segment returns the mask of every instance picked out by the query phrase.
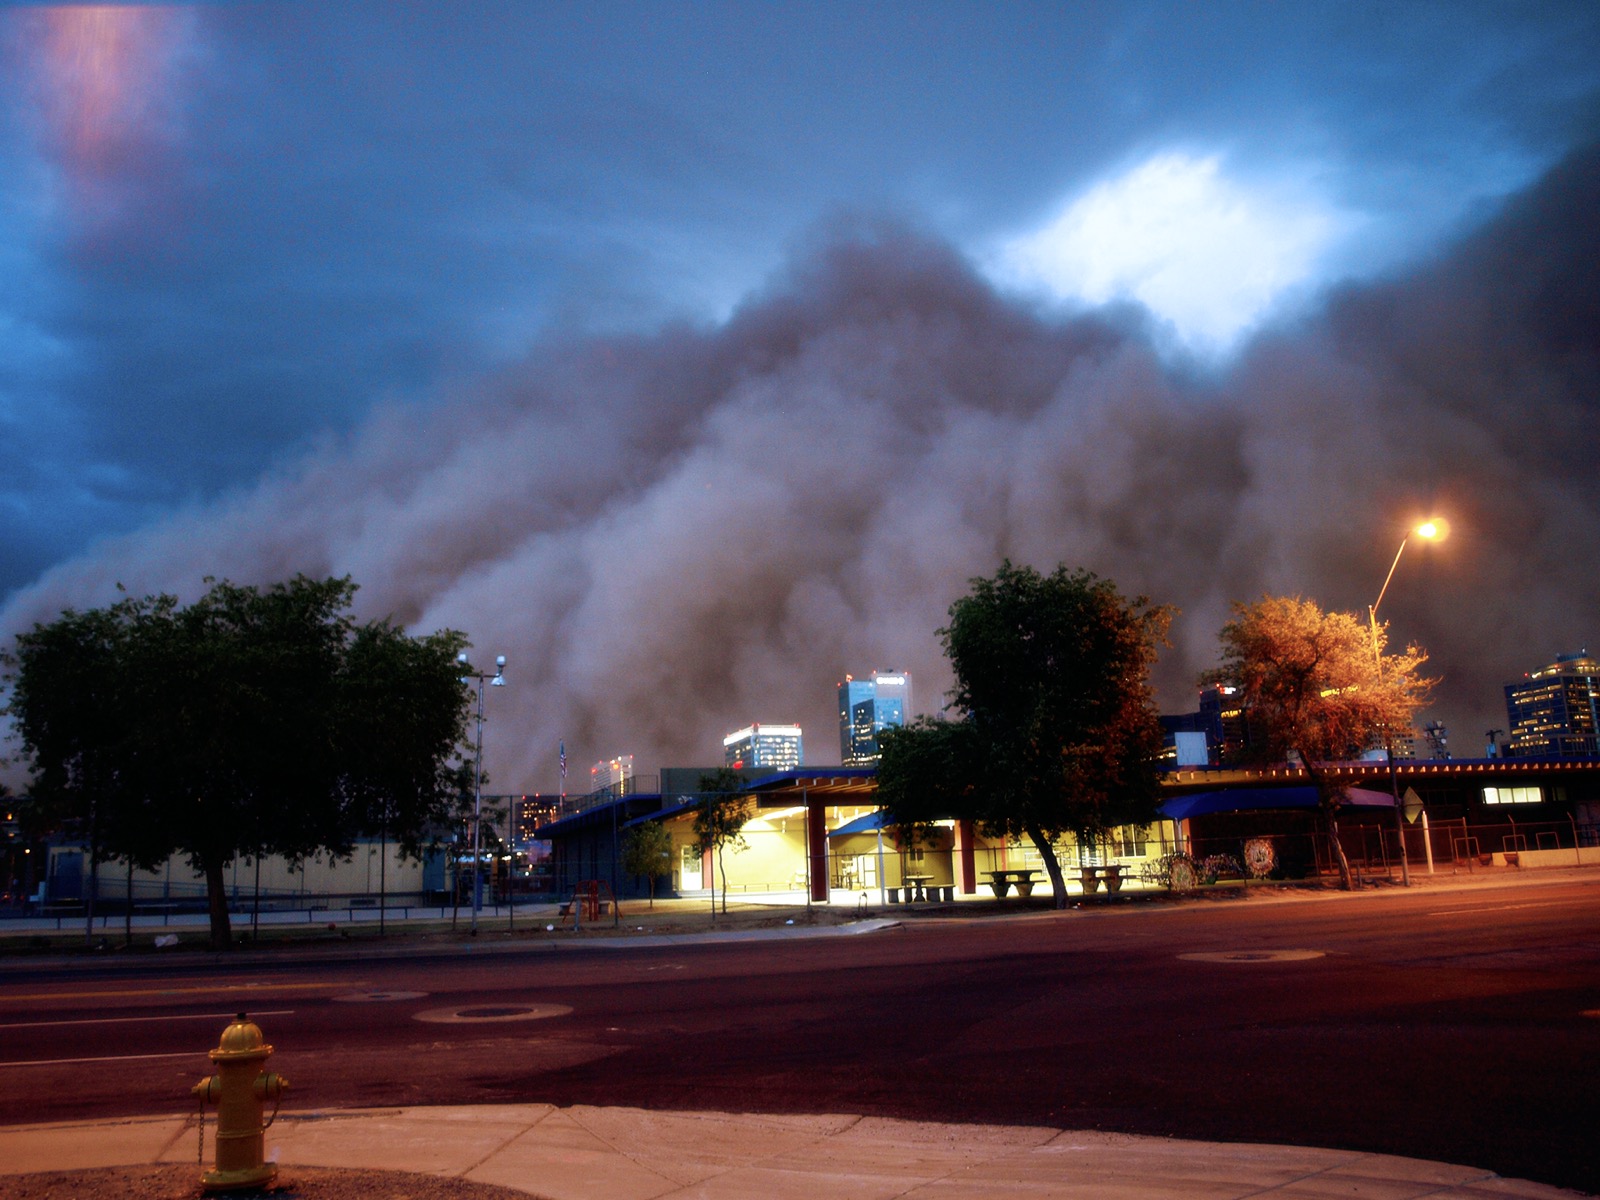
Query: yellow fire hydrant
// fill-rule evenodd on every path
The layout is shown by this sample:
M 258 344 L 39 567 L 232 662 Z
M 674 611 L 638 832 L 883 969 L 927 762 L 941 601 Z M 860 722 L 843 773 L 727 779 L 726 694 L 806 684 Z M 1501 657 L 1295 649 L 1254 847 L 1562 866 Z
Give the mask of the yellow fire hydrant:
M 261 1068 L 274 1049 L 263 1042 L 261 1029 L 241 1012 L 222 1034 L 219 1046 L 208 1053 L 218 1072 L 196 1084 L 191 1093 L 201 1100 L 203 1121 L 205 1103 L 217 1104 L 215 1169 L 202 1174 L 202 1188 L 207 1192 L 256 1187 L 271 1181 L 276 1176 L 276 1165 L 264 1163 L 264 1133 L 273 1120 L 262 1121 L 265 1100 L 273 1099 L 275 1119 L 279 1098 L 289 1082 L 281 1076 Z

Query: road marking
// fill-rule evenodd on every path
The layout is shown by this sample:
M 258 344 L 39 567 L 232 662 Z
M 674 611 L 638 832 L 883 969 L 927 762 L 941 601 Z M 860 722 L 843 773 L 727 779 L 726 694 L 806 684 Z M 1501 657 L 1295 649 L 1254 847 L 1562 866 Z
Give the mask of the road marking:
M 1520 904 L 1486 905 L 1470 908 L 1463 908 L 1448 910 L 1434 910 L 1427 915 L 1433 916 L 1466 915 L 1481 915 L 1485 913 L 1549 907 L 1569 907 L 1568 902 L 1560 901 L 1551 902 L 1532 902 Z
M 30 1060 L 0 1061 L 0 1068 L 13 1067 L 50 1066 L 179 1058 L 198 1059 L 206 1053 L 202 1050 L 176 1053 L 144 1054 L 74 1058 L 48 1060 Z
M 14 1022 L 0 1023 L 0 1030 L 46 1027 L 57 1027 L 109 1023 L 129 1023 L 182 1020 L 219 1019 L 233 1020 L 237 1016 L 236 1012 L 221 1013 L 183 1014 L 135 1017 L 116 1017 L 52 1021 Z M 267 1010 L 256 1012 L 253 1016 L 289 1015 L 295 1010 Z
M 161 997 L 200 994 L 210 995 L 270 991 L 300 991 L 351 987 L 350 982 L 286 983 L 259 982 L 219 986 L 214 985 L 176 988 L 115 990 L 111 991 L 69 992 L 5 995 L 4 1002 L 8 1004 L 23 1001 L 79 1000 L 152 996 Z
M 1180 960 L 1202 962 L 1267 962 L 1302 961 L 1324 957 L 1324 951 L 1287 949 L 1283 950 L 1246 950 L 1185 953 L 1177 956 Z
M 474 1023 L 530 1020 L 569 1015 L 573 1010 L 570 1006 L 555 1004 L 531 1004 L 527 1005 L 487 1006 L 475 1006 L 456 1009 L 436 1009 L 414 1014 L 412 1019 L 432 1023 Z

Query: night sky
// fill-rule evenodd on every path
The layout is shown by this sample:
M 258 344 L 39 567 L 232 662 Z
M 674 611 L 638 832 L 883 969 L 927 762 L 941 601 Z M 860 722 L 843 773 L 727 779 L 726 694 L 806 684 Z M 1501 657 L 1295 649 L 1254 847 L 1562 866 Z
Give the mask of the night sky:
M 1157 674 L 1163 710 L 1188 710 L 1231 603 L 1283 591 L 1365 614 L 1408 527 L 1435 512 L 1451 521 L 1448 541 L 1408 547 L 1380 610 L 1394 639 L 1428 649 L 1455 754 L 1474 757 L 1505 718 L 1501 685 L 1600 637 L 1600 5 L 1579 3 L 637 3 L 311 4 L 4 8 L 0 21 L 0 637 L 128 590 L 197 596 L 207 575 L 263 584 L 300 572 L 354 576 L 360 614 L 467 631 L 484 663 L 505 653 L 509 683 L 490 697 L 486 767 L 505 790 L 554 790 L 562 738 L 580 791 L 594 760 L 631 752 L 642 770 L 717 761 L 722 735 L 751 721 L 804 724 L 809 763 L 838 762 L 834 683 L 879 668 L 912 671 L 918 709 L 936 712 L 949 682 L 935 632 L 968 579 L 1002 560 L 1088 568 L 1181 610 Z

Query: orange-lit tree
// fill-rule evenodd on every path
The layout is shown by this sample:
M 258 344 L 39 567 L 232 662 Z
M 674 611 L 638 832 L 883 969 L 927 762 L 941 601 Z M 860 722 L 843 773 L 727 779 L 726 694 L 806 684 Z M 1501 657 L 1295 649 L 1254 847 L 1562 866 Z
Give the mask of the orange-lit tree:
M 1348 798 L 1347 789 L 1324 769 L 1328 763 L 1355 758 L 1393 732 L 1408 729 L 1415 709 L 1426 703 L 1435 681 L 1420 674 L 1428 656 L 1413 645 L 1401 653 L 1387 654 L 1386 625 L 1372 625 L 1349 613 L 1322 610 L 1315 602 L 1297 597 L 1265 597 L 1252 604 L 1234 604 L 1234 618 L 1220 631 L 1222 665 L 1204 675 L 1201 682 L 1231 684 L 1239 689 L 1251 730 L 1248 758 L 1260 763 L 1280 763 L 1297 757 L 1316 789 L 1327 820 L 1343 888 L 1353 887 L 1349 864 L 1338 835 L 1338 814 Z

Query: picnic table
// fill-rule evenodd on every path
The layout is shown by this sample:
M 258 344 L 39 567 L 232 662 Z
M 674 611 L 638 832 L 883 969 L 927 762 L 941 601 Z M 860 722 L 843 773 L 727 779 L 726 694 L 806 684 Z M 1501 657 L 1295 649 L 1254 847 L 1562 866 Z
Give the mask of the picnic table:
M 1108 893 L 1115 893 L 1119 891 L 1123 881 L 1123 864 L 1113 863 L 1101 865 L 1081 865 L 1079 875 L 1084 892 L 1089 895 L 1097 890 L 1103 881 Z
M 991 886 L 997 899 L 1003 899 L 1008 893 L 1011 887 L 1015 887 L 1019 897 L 1029 897 L 1035 885 L 1035 877 L 1039 872 L 1034 869 L 1006 869 L 987 872 Z

